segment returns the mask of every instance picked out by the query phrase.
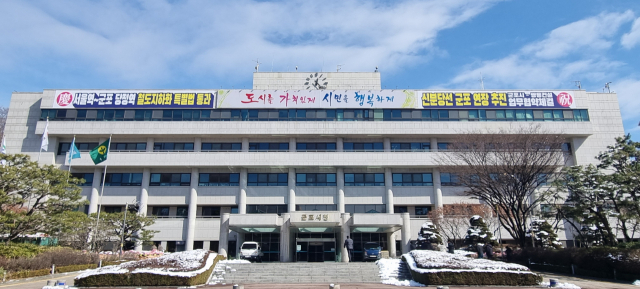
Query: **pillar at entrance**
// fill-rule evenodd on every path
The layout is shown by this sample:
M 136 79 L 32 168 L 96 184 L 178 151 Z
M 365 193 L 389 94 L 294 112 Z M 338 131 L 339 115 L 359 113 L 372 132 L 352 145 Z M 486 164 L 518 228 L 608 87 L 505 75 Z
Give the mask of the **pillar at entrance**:
M 280 262 L 291 262 L 290 253 L 290 215 L 291 214 L 287 213 L 282 214 L 283 222 L 280 228 Z
M 90 194 L 89 214 L 96 213 L 97 213 L 98 208 L 100 183 L 102 179 L 102 168 L 95 168 L 94 171 L 94 176 L 92 184 L 91 195 Z
M 246 198 L 247 184 L 248 172 L 246 168 L 242 168 L 240 174 L 239 186 L 240 188 L 239 192 L 238 213 L 241 214 L 246 214 Z
M 392 187 L 393 182 L 392 177 L 392 173 L 390 168 L 385 168 L 384 180 L 385 180 L 386 201 L 387 207 L 387 213 L 392 214 L 394 213 L 394 197 Z
M 397 231 L 389 234 L 388 235 L 388 246 L 389 256 L 390 258 L 394 258 L 397 257 L 396 254 L 396 235 Z
M 346 236 L 350 236 L 350 229 L 349 222 L 351 218 L 350 214 L 348 213 L 343 213 L 341 214 L 342 220 L 342 225 L 341 229 L 342 233 L 342 238 L 341 242 L 338 242 L 341 248 L 341 261 L 346 263 L 350 262 L 347 249 L 344 246 L 344 241 L 346 238 Z
M 442 208 L 443 206 L 442 188 L 441 183 L 440 172 L 438 168 L 434 168 L 432 174 L 433 181 L 434 187 L 434 196 L 436 208 Z
M 344 172 L 342 168 L 337 168 L 336 177 L 337 181 L 338 207 L 338 211 L 341 213 L 345 213 L 345 209 L 344 182 Z
M 228 258 L 228 249 L 229 227 L 229 222 L 230 214 L 228 213 L 223 213 L 220 219 L 220 227 L 219 246 L 218 253 L 226 258 Z
M 288 173 L 288 206 L 289 212 L 294 212 L 296 209 L 296 192 L 295 194 L 296 186 L 296 177 L 295 168 L 289 168 Z
M 143 217 L 147 216 L 148 198 L 148 192 L 150 177 L 150 168 L 144 168 L 143 171 L 142 183 L 141 190 L 139 198 L 139 207 L 138 214 Z M 142 242 L 136 242 L 135 251 L 142 252 Z
M 409 252 L 411 248 L 410 245 L 411 231 L 410 233 L 411 228 L 410 223 L 410 217 L 409 213 L 402 213 L 403 224 L 401 229 L 402 233 L 402 253 L 405 254 Z

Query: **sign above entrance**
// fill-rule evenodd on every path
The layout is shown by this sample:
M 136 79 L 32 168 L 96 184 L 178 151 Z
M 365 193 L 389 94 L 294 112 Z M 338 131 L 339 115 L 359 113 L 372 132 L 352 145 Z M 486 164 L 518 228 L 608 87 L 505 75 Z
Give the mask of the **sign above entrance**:
M 298 211 L 296 212 L 292 212 L 290 220 L 291 224 L 296 227 L 323 226 L 327 226 L 338 225 L 340 222 L 340 212 L 314 211 Z

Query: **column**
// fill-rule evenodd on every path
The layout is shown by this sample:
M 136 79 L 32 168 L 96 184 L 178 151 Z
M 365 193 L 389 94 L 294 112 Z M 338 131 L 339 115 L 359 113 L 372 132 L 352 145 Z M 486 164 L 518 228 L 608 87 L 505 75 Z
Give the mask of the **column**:
M 229 227 L 229 222 L 230 214 L 228 213 L 223 213 L 220 219 L 220 228 L 219 243 L 218 254 L 222 255 L 226 258 L 228 258 L 228 249 Z
M 197 196 L 198 176 L 199 171 L 198 168 L 192 168 L 191 177 L 190 195 L 189 199 L 188 214 L 188 223 L 186 243 L 186 250 L 188 251 L 193 250 L 195 236 L 196 224 L 197 205 L 197 201 L 198 195 Z
M 396 232 L 390 233 L 388 236 L 388 243 L 389 257 L 392 258 L 398 257 L 396 255 L 396 236 L 397 230 Z
M 438 150 L 437 142 L 437 138 L 431 138 L 430 143 L 430 150 L 434 152 L 437 152 Z
M 337 152 L 342 152 L 344 151 L 343 146 L 343 138 L 339 137 L 338 137 L 336 141 L 336 148 Z
M 146 151 L 149 152 L 153 152 L 154 142 L 154 138 L 147 138 L 147 142 Z
M 102 175 L 103 173 L 102 168 L 95 168 L 94 171 L 94 176 L 92 184 L 91 194 L 89 199 L 90 201 L 89 210 L 89 214 L 96 213 L 98 209 L 99 195 L 100 183 L 102 179 Z
M 296 138 L 292 138 L 294 137 L 290 138 L 289 143 L 289 152 L 296 152 Z
M 336 177 L 337 183 L 338 203 L 338 209 L 340 213 L 345 213 L 345 206 L 344 185 L 344 173 L 343 168 L 337 168 Z
M 394 197 L 392 187 L 393 182 L 392 177 L 392 173 L 390 168 L 385 168 L 385 187 L 386 195 L 387 213 L 392 214 L 394 213 Z
M 296 195 L 295 191 L 296 185 L 296 177 L 295 168 L 289 168 L 288 173 L 288 193 L 289 191 L 288 198 L 288 211 L 290 212 L 294 212 L 296 207 Z
M 196 137 L 194 141 L 194 152 L 201 152 L 202 144 L 202 139 L 198 137 Z
M 242 147 L 241 151 L 244 152 L 248 152 L 249 150 L 249 139 L 247 138 L 242 138 Z
M 441 208 L 443 207 L 442 194 L 441 182 L 440 177 L 440 173 L 438 168 L 434 168 L 432 172 L 432 175 L 434 187 L 434 195 L 436 208 Z
M 409 213 L 402 213 L 403 224 L 401 229 L 402 239 L 402 253 L 405 254 L 409 252 L 411 248 L 410 245 L 411 232 L 410 217 Z
M 342 220 L 342 224 L 341 228 L 342 234 L 342 238 L 341 242 L 338 242 L 341 248 L 341 261 L 346 263 L 350 262 L 347 249 L 344 246 L 344 240 L 346 240 L 346 236 L 350 236 L 350 226 L 349 228 L 350 214 L 348 213 L 343 213 L 342 215 L 341 213 Z
M 283 219 L 282 225 L 280 228 L 280 262 L 291 262 L 290 254 L 291 256 L 290 247 L 290 213 L 285 213 L 281 215 Z
M 383 143 L 384 152 L 391 152 L 391 147 L 390 138 L 384 138 Z
M 240 174 L 240 182 L 239 184 L 240 188 L 238 202 L 238 213 L 241 214 L 246 214 L 246 198 L 247 184 L 248 172 L 246 168 L 242 168 Z
M 143 171 L 142 182 L 141 187 L 141 191 L 139 199 L 139 209 L 138 213 L 142 216 L 147 216 L 148 198 L 148 192 L 150 180 L 150 169 L 148 168 L 144 168 Z

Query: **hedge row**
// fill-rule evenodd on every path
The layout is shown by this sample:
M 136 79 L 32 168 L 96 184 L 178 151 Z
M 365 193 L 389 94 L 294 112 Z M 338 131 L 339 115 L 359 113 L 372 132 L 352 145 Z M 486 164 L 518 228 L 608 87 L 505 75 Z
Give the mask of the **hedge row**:
M 456 272 L 452 271 L 446 272 L 437 272 L 423 273 L 410 270 L 413 280 L 427 286 L 434 285 L 486 285 L 509 286 L 534 286 L 540 284 L 542 281 L 542 276 L 537 274 L 529 273 L 487 272 L 482 272 L 464 271 Z M 404 255 L 401 259 L 406 262 Z
M 192 277 L 183 277 L 163 275 L 147 273 L 143 273 L 107 274 L 92 275 L 84 278 L 74 280 L 74 286 L 83 287 L 101 287 L 124 286 L 189 286 L 200 285 L 206 283 L 214 268 L 217 262 L 225 258 L 221 255 L 217 255 L 212 265 L 209 269 L 202 273 Z M 209 257 L 209 253 L 205 257 L 205 262 Z
M 7 274 L 7 279 L 19 279 L 35 277 L 41 276 L 45 276 L 51 274 L 51 269 L 41 269 L 39 270 L 26 270 L 14 272 Z M 84 265 L 75 265 L 56 267 L 55 269 L 55 273 L 63 273 L 79 271 L 89 269 L 93 269 L 97 268 L 97 264 L 86 264 Z

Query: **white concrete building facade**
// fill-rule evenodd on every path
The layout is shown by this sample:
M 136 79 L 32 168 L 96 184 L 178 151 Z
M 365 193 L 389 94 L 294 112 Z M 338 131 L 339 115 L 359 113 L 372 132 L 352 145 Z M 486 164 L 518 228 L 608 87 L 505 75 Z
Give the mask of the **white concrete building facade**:
M 348 234 L 356 241 L 356 252 L 367 241 L 379 242 L 392 256 L 409 250 L 410 241 L 417 238 L 418 229 L 433 208 L 462 201 L 478 202 L 459 195 L 465 189 L 452 182 L 453 172 L 439 171 L 437 158 L 455 135 L 468 131 L 512 129 L 539 121 L 545 130 L 566 135 L 570 159 L 568 165 L 594 163 L 596 155 L 624 133 L 616 94 L 568 90 L 442 91 L 381 89 L 380 73 L 276 73 L 254 73 L 254 89 L 186 90 L 48 90 L 33 93 L 13 92 L 5 131 L 8 153 L 28 154 L 44 163 L 70 169 L 66 156 L 74 136 L 82 157 L 71 162 L 71 172 L 87 180 L 81 195 L 89 201 L 86 213 L 97 212 L 98 207 L 107 212 L 122 211 L 126 203 L 137 205 L 139 213 L 159 217 L 151 229 L 159 231 L 154 240 L 170 251 L 203 248 L 234 256 L 242 241 L 260 241 L 268 261 L 346 261 L 341 244 Z M 94 165 L 87 152 L 112 136 L 108 161 Z M 49 147 L 40 153 L 40 145 L 48 118 Z M 107 165 L 104 193 L 100 196 L 104 166 Z M 565 240 L 570 240 L 572 235 L 559 234 Z

